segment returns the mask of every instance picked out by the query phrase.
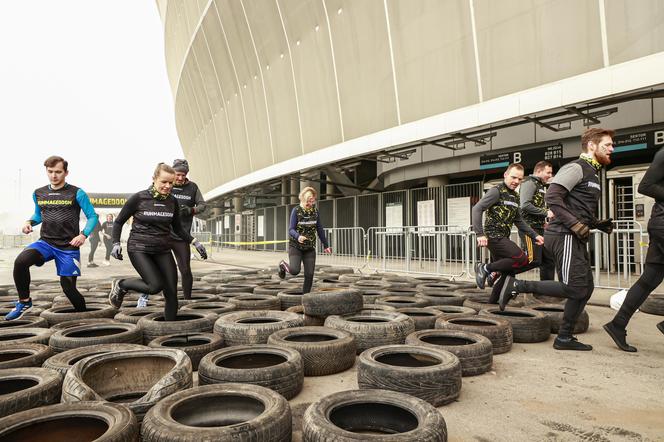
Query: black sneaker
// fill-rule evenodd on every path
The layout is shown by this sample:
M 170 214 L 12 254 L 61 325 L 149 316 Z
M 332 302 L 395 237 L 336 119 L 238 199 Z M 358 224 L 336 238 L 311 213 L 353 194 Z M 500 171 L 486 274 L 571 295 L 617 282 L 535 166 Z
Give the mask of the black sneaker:
M 279 269 L 278 274 L 278 275 L 280 279 L 284 279 L 286 275 L 287 271 L 289 274 L 289 268 L 285 261 L 281 260 L 278 266 Z
M 95 268 L 99 266 L 96 263 L 92 262 L 90 263 L 88 263 L 87 267 L 90 268 Z
M 659 330 L 661 332 L 664 334 L 664 321 L 661 322 L 656 325 L 656 326 Z
M 487 278 L 488 274 L 488 273 L 485 268 L 483 263 L 477 263 L 475 266 L 475 272 L 476 284 L 478 288 L 483 289 L 485 288 L 485 282 Z
M 498 302 L 500 310 L 503 311 L 510 300 L 511 300 L 517 296 L 518 292 L 516 288 L 516 279 L 509 275 L 507 275 L 500 293 Z
M 553 347 L 557 350 L 562 350 L 585 351 L 590 351 L 593 349 L 591 345 L 580 343 L 576 338 L 572 337 L 566 338 L 562 338 L 558 336 L 554 341 Z
M 501 278 L 501 273 L 499 272 L 492 272 L 487 276 L 486 281 L 486 285 L 489 287 L 493 287 L 496 281 Z
M 620 349 L 627 352 L 637 352 L 637 348 L 628 344 L 626 341 L 626 329 L 618 327 L 611 321 L 603 326 L 604 330 L 606 331 Z
M 110 304 L 117 309 L 121 307 L 124 297 L 127 292 L 126 290 L 121 289 L 119 285 L 120 279 L 114 279 L 112 282 L 112 286 L 109 295 L 108 299 Z

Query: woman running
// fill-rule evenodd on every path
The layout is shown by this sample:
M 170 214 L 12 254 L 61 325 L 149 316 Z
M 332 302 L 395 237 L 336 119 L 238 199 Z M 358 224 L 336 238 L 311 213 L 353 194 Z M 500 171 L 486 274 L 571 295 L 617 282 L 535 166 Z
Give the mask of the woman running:
M 291 213 L 289 227 L 289 264 L 282 260 L 279 264 L 279 276 L 282 280 L 288 272 L 293 275 L 299 275 L 302 263 L 304 263 L 304 276 L 303 293 L 309 293 L 313 284 L 316 256 L 316 233 L 324 245 L 324 252 L 332 253 L 319 217 L 319 212 L 315 205 L 317 196 L 316 190 L 311 187 L 306 187 L 299 193 L 300 204 L 294 208 Z
M 106 266 L 110 265 L 110 256 L 112 249 L 113 242 L 112 240 L 113 220 L 114 218 L 112 214 L 106 214 L 106 220 L 101 226 L 101 232 L 103 239 L 104 245 L 106 250 L 105 254 L 105 258 L 102 264 Z
M 109 301 L 115 308 L 120 308 L 125 294 L 129 291 L 152 294 L 162 291 L 165 299 L 165 321 L 172 321 L 176 319 L 178 309 L 177 292 L 177 268 L 171 252 L 171 227 L 178 236 L 194 246 L 203 259 L 208 258 L 205 248 L 182 227 L 179 215 L 180 211 L 178 202 L 171 194 L 175 178 L 175 170 L 164 163 L 159 163 L 153 174 L 153 183 L 149 189 L 138 192 L 129 198 L 114 222 L 113 233 L 113 248 L 110 255 L 119 260 L 123 260 L 120 240 L 122 228 L 129 217 L 133 217 L 133 224 L 127 244 L 127 250 L 131 262 L 141 278 L 119 279 L 114 280 L 109 295 Z

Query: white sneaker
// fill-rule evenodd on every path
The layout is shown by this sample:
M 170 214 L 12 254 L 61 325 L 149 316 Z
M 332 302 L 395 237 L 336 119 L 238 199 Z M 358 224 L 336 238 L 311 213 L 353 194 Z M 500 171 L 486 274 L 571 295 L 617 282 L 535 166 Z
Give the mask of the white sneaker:
M 149 295 L 147 294 L 141 294 L 137 302 L 136 308 L 143 308 L 147 307 L 149 299 Z
M 110 261 L 108 260 L 103 260 L 102 264 L 105 266 L 110 266 Z

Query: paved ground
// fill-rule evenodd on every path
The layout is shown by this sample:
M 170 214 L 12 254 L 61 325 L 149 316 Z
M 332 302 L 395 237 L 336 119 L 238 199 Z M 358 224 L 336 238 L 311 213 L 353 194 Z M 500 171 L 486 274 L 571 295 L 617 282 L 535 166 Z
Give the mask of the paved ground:
M 552 341 L 536 344 L 515 344 L 511 352 L 495 356 L 492 372 L 480 376 L 464 378 L 461 396 L 457 402 L 438 408 L 446 420 L 451 441 L 627 441 L 664 440 L 664 337 L 654 326 L 664 318 L 638 313 L 630 325 L 630 342 L 640 350 L 634 354 L 620 352 L 600 327 L 612 317 L 613 312 L 605 306 L 612 291 L 600 290 L 593 298 L 593 305 L 588 307 L 591 323 L 589 332 L 581 336 L 583 341 L 591 344 L 596 348 L 589 353 L 559 352 L 551 349 Z M 357 388 L 354 368 L 345 372 L 325 377 L 306 377 L 304 390 L 291 401 L 294 417 L 295 442 L 302 439 L 299 432 L 301 415 L 308 404 L 332 392 Z M 275 253 L 224 251 L 213 255 L 214 262 L 193 262 L 193 270 L 216 269 L 222 271 L 230 265 L 262 268 L 276 263 L 282 256 Z M 134 273 L 127 262 L 113 261 L 112 266 L 84 270 L 84 277 L 98 278 Z M 11 282 L 11 264 L 19 249 L 0 250 L 0 284 Z M 54 270 L 52 263 L 34 271 L 34 278 L 53 278 Z

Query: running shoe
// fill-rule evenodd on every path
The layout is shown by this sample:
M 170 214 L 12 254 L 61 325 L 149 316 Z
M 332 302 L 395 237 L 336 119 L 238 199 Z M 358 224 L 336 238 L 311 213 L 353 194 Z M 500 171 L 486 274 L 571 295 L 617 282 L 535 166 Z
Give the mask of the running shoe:
M 112 283 L 111 289 L 109 293 L 109 303 L 114 307 L 118 309 L 121 307 L 124 297 L 127 291 L 120 288 L 119 284 L 121 280 L 119 279 L 114 279 Z
M 517 296 L 518 292 L 516 285 L 517 281 L 515 278 L 510 275 L 507 275 L 500 293 L 498 302 L 500 310 L 503 311 L 510 300 L 514 299 Z
M 557 350 L 562 350 L 585 351 L 590 351 L 594 348 L 590 345 L 579 342 L 577 338 L 573 337 L 565 338 L 558 336 L 554 341 L 553 347 Z
M 8 321 L 15 320 L 21 318 L 26 312 L 32 308 L 32 300 L 24 301 L 19 301 L 15 305 L 14 309 L 13 309 L 5 316 L 5 320 Z
M 664 334 L 664 321 L 661 322 L 656 325 L 656 326 L 659 330 L 661 332 Z
M 635 352 L 638 350 L 636 348 L 628 344 L 626 340 L 626 330 L 617 326 L 611 321 L 603 326 L 604 329 L 609 335 L 613 340 L 616 345 L 622 350 L 628 352 Z
M 475 273 L 476 283 L 478 288 L 483 289 L 485 288 L 485 283 L 489 273 L 486 269 L 484 264 L 482 263 L 477 263 L 475 266 Z
M 501 277 L 501 273 L 499 272 L 492 272 L 487 276 L 486 281 L 486 285 L 489 287 L 493 287 L 496 281 Z
M 280 279 L 284 279 L 286 275 L 286 273 L 290 273 L 290 270 L 287 263 L 286 262 L 282 260 L 278 265 L 279 269 L 278 276 L 279 274 Z
M 149 296 L 148 294 L 141 294 L 137 302 L 136 308 L 144 308 L 148 306 Z
M 103 260 L 102 264 L 105 266 L 110 266 L 110 261 L 108 260 Z
M 94 268 L 99 267 L 96 263 L 92 262 L 88 263 L 87 267 L 90 268 Z

